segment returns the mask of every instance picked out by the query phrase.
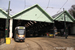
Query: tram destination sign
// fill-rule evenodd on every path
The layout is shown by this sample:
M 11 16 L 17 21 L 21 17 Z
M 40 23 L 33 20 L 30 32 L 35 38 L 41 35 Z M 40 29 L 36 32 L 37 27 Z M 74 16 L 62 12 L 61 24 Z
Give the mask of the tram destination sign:
M 25 27 L 19 27 L 19 29 L 25 29 Z

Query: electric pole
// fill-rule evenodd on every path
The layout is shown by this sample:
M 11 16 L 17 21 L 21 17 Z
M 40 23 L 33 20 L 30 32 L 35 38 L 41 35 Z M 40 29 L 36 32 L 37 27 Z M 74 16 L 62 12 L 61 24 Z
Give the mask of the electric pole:
M 10 6 L 10 2 L 9 0 L 8 11 L 8 16 L 6 20 L 6 24 L 5 31 L 5 38 L 8 37 L 8 31 L 9 19 L 9 14 Z

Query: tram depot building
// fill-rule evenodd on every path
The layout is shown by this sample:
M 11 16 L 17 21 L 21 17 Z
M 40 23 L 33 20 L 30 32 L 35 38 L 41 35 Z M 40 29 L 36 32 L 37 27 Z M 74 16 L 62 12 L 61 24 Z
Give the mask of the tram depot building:
M 0 32 L 1 36 L 0 37 L 5 37 L 7 34 L 7 38 L 8 37 L 12 38 L 12 35 L 14 38 L 14 30 L 16 26 L 25 26 L 26 28 L 26 34 L 27 38 L 29 36 L 45 36 L 45 33 L 48 32 L 53 33 L 53 28 L 56 27 L 58 32 L 60 32 L 62 28 L 63 30 L 65 26 L 64 27 L 65 24 L 64 23 L 65 21 L 68 30 L 68 34 L 71 35 L 75 35 L 75 30 L 74 32 L 75 28 L 75 20 L 67 11 L 63 11 L 59 13 L 52 16 L 52 17 L 43 10 L 40 6 L 36 4 L 37 5 L 34 5 L 16 14 L 12 16 L 8 15 L 9 14 L 4 11 L 5 10 L 0 9 Z M 5 32 L 5 30 L 8 30 L 8 33 Z M 8 29 L 6 29 L 6 27 L 8 24 Z M 8 18 L 8 23 L 7 21 Z

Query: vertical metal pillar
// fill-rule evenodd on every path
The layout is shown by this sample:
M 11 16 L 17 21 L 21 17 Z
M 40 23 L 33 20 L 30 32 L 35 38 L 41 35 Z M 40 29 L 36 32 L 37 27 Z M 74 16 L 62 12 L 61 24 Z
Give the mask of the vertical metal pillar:
M 65 12 L 64 15 L 64 30 L 66 40 L 68 35 L 67 34 L 67 32 L 66 21 Z M 64 7 L 63 10 L 64 12 Z
M 54 39 L 55 37 L 55 19 L 53 25 L 53 29 Z
M 9 11 L 10 7 L 10 2 L 9 0 L 8 12 L 8 17 L 7 16 L 6 22 L 5 33 L 5 38 L 8 37 L 8 26 L 9 22 L 8 24 L 9 21 L 9 17 L 8 19 L 9 15 Z
M 53 31 L 54 31 L 55 24 L 55 20 L 54 19 L 53 27 Z M 52 33 L 56 34 L 55 33 L 55 32 Z
M 10 19 L 10 27 L 9 31 L 10 29 L 9 36 L 11 39 L 13 35 L 12 30 L 13 19 Z

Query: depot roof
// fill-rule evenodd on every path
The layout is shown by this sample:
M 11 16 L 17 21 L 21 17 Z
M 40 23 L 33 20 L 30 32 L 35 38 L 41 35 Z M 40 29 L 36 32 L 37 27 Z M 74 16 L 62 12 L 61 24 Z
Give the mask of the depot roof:
M 56 14 L 53 16 L 51 16 L 55 19 L 54 20 L 60 21 L 64 21 L 64 13 L 65 15 L 66 22 L 74 22 L 74 19 L 66 10 L 61 12 L 57 14 Z
M 8 15 L 5 11 L 0 8 L 0 18 L 6 19 L 8 17 L 9 20 L 10 16 L 8 16 Z
M 53 23 L 53 19 L 43 10 L 40 6 L 36 4 L 37 5 L 34 5 L 18 13 L 11 17 L 14 19 L 27 20 L 35 21 L 48 22 Z

